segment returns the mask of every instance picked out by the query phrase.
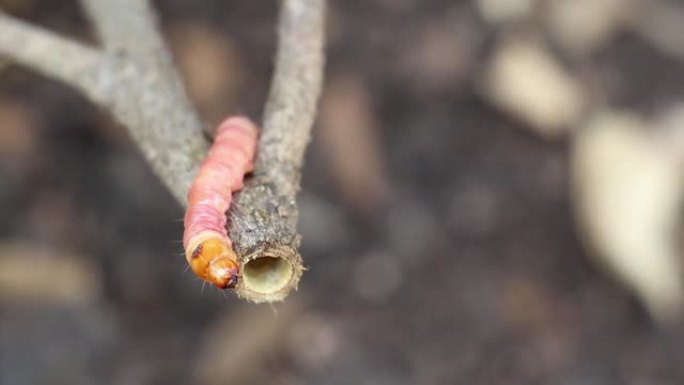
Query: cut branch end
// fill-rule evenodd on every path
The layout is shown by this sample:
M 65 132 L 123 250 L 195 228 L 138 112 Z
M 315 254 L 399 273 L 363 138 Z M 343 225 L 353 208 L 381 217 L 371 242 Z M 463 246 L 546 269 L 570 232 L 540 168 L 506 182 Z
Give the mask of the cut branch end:
M 292 290 L 296 290 L 298 282 L 303 272 L 301 256 L 292 248 L 285 246 L 277 246 L 255 252 L 243 258 L 240 263 L 241 267 L 242 278 L 235 290 L 240 297 L 256 303 L 282 301 Z

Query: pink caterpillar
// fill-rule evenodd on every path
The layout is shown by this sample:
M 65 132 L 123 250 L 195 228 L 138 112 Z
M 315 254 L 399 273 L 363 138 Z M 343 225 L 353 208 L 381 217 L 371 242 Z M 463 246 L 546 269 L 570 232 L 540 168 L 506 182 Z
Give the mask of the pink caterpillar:
M 222 289 L 235 287 L 238 281 L 239 267 L 226 227 L 226 213 L 232 201 L 232 193 L 242 188 L 244 175 L 253 169 L 253 160 L 256 149 L 258 131 L 256 125 L 245 117 L 230 117 L 221 123 L 217 131 L 214 142 L 207 156 L 202 163 L 188 193 L 188 206 L 184 219 L 185 228 L 183 242 L 186 258 L 194 273 L 202 279 L 209 282 Z

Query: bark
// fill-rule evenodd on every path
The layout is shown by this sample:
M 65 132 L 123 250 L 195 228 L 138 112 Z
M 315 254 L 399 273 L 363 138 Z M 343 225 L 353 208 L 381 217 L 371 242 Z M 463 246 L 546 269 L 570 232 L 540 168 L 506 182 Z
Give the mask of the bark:
M 209 149 L 204 139 L 201 120 L 190 102 L 157 26 L 156 16 L 146 0 L 81 0 L 102 43 L 103 48 L 90 47 L 21 21 L 0 12 L 0 54 L 50 77 L 60 80 L 82 93 L 126 127 L 152 168 L 180 203 L 186 206 L 186 195 L 200 161 Z M 236 290 L 239 296 L 255 302 L 283 300 L 296 286 L 303 270 L 298 248 L 296 195 L 298 191 L 305 149 L 309 141 L 322 81 L 325 0 L 282 0 L 280 10 L 276 64 L 270 94 L 266 105 L 254 174 L 237 197 L 235 206 L 230 211 L 230 233 L 241 260 L 242 271 L 252 271 L 269 279 L 279 272 L 289 271 L 285 281 L 270 292 L 258 292 L 242 279 Z M 271 260 L 286 263 L 290 270 L 268 270 Z M 256 264 L 252 262 L 268 256 Z

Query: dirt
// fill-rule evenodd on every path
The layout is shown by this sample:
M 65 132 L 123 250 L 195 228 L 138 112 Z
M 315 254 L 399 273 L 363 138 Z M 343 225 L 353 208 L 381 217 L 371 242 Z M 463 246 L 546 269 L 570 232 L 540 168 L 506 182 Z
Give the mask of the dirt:
M 569 191 L 568 140 L 541 139 L 517 120 L 493 108 L 480 93 L 478 80 L 498 32 L 481 20 L 470 1 L 336 1 L 331 5 L 327 78 L 355 82 L 364 89 L 363 108 L 373 117 L 368 124 L 375 150 L 370 178 L 382 178 L 383 193 L 364 201 L 363 189 L 345 195 L 340 183 L 354 183 L 354 171 L 338 173 L 328 154 L 330 144 L 315 135 L 306 163 L 301 198 L 302 253 L 309 269 L 287 302 L 258 308 L 202 284 L 187 271 L 181 248 L 182 211 L 147 166 L 123 129 L 69 88 L 13 65 L 0 71 L 0 104 L 32 113 L 33 119 L 23 119 L 26 130 L 11 129 L 12 143 L 31 143 L 0 154 L 0 242 L 52 249 L 56 258 L 65 253 L 94 266 L 101 292 L 78 299 L 39 294 L 0 302 L 0 384 L 304 384 L 684 384 L 684 329 L 678 324 L 665 327 L 655 324 L 637 300 L 590 259 L 577 236 Z M 196 23 L 220 35 L 234 52 L 218 55 L 244 75 L 213 96 L 228 98 L 222 114 L 241 112 L 258 117 L 267 92 L 274 46 L 275 2 L 166 0 L 158 3 L 165 28 Z M 648 112 L 660 102 L 683 97 L 682 65 L 625 31 L 584 62 L 591 65 L 605 96 L 614 104 Z M 72 2 L 27 2 L 12 12 L 56 30 L 92 40 L 84 19 Z M 216 100 L 210 100 L 210 114 L 218 114 Z M 454 48 L 453 56 L 439 53 Z

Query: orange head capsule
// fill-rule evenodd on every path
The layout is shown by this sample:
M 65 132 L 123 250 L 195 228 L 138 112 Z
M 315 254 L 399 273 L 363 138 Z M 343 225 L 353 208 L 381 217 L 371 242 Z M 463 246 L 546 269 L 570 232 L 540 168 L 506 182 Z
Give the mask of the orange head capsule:
M 231 289 L 236 286 L 238 279 L 238 267 L 236 263 L 230 259 L 226 258 L 217 258 L 211 262 L 207 268 L 207 280 L 216 286 L 221 289 Z
M 237 283 L 239 273 L 236 255 L 223 239 L 211 238 L 205 240 L 195 247 L 192 253 L 189 257 L 189 263 L 194 273 L 202 279 L 213 284 L 220 289 L 227 289 L 234 288 Z

